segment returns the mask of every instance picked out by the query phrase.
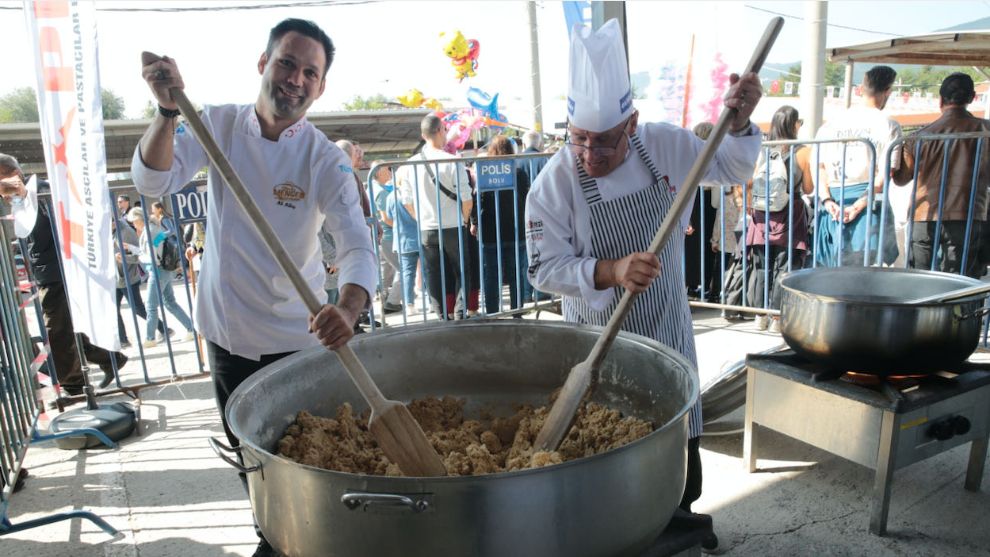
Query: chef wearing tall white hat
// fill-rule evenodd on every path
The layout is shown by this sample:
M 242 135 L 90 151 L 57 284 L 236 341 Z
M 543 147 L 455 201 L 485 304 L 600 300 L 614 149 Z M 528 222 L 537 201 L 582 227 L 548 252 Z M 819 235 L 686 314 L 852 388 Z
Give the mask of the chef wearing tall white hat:
M 683 247 L 683 225 L 669 240 L 659 259 L 646 251 L 704 143 L 689 130 L 662 123 L 638 124 L 638 113 L 633 105 L 621 29 L 613 19 L 596 31 L 578 25 L 572 34 L 569 71 L 567 147 L 556 154 L 540 174 L 528 195 L 526 212 L 530 278 L 535 288 L 562 295 L 565 320 L 604 327 L 626 288 L 639 294 L 621 329 L 647 336 L 672 347 L 697 366 L 691 316 L 681 266 Z M 743 183 L 751 176 L 761 142 L 758 128 L 748 119 L 763 92 L 756 74 L 732 75 L 725 105 L 739 110 L 704 179 L 722 183 Z M 701 467 L 698 440 L 702 427 L 700 402 L 691 412 L 687 486 L 681 505 L 686 511 L 701 494 Z M 690 215 L 682 216 L 685 226 Z

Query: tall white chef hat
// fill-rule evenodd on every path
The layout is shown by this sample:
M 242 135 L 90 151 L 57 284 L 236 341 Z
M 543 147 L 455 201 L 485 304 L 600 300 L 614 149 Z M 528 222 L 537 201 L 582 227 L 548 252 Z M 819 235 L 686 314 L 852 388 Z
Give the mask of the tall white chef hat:
M 576 127 L 591 132 L 603 132 L 617 126 L 633 112 L 632 97 L 622 33 L 617 20 L 611 19 L 595 32 L 583 25 L 576 25 L 571 35 L 569 70 L 569 83 L 567 105 L 569 122 Z

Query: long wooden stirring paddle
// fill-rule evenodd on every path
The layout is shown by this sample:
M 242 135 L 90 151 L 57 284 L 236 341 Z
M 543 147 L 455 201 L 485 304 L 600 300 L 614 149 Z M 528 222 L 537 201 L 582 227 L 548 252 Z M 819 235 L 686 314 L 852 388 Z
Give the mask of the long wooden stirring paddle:
M 536 450 L 552 451 L 556 449 L 571 426 L 580 403 L 590 386 L 593 375 L 598 371 L 625 318 L 631 309 L 636 295 L 627 289 L 587 359 L 572 368 L 534 444 Z M 652 253 L 659 255 L 669 239 L 682 214 L 693 201 L 699 183 L 736 114 L 736 109 L 725 107 L 719 119 L 700 154 L 695 161 L 673 203 L 648 249 Z M 783 18 L 775 17 L 768 25 L 745 71 L 747 73 L 760 70 L 783 24 Z
M 371 409 L 369 429 L 387 457 L 396 464 L 405 475 L 415 477 L 446 476 L 445 466 L 405 404 L 385 398 L 350 346 L 346 345 L 334 351 L 353 382 Z M 322 305 L 307 284 L 267 220 L 218 146 L 194 107 L 180 88 L 170 88 L 170 93 L 193 133 L 241 206 L 249 216 L 259 234 L 303 300 L 311 314 L 315 315 L 321 310 Z M 156 55 L 145 51 L 142 55 L 143 66 L 161 59 Z

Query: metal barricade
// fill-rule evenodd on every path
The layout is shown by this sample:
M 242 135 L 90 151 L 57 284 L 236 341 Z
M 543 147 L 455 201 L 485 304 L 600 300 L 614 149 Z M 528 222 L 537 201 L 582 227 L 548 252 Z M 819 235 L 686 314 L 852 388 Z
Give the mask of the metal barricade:
M 35 288 L 22 289 L 12 250 L 13 243 L 4 228 L 0 226 L 0 536 L 79 517 L 89 520 L 111 535 L 116 535 L 118 531 L 92 512 L 83 510 L 55 513 L 39 518 L 14 524 L 8 519 L 8 510 L 20 477 L 24 458 L 30 444 L 47 441 L 78 434 L 78 431 L 52 435 L 39 435 L 37 428 L 41 410 L 36 399 L 36 387 L 39 366 L 45 360 L 47 350 L 43 349 L 35 357 L 32 339 L 24 312 L 28 305 L 38 305 Z M 27 299 L 22 301 L 22 293 L 27 290 Z M 24 277 L 30 279 L 29 266 Z M 115 446 L 111 441 L 105 440 L 111 446 Z M 49 365 L 49 370 L 54 370 L 54 366 Z M 43 328 L 38 320 L 43 335 Z
M 877 164 L 883 164 L 883 192 L 876 192 L 874 187 L 866 187 L 867 209 L 864 218 L 864 235 L 867 240 L 863 246 L 861 260 L 852 261 L 846 260 L 845 231 L 846 223 L 838 222 L 838 252 L 833 264 L 892 265 L 888 257 L 885 261 L 883 250 L 892 242 L 898 246 L 898 265 L 911 266 L 911 245 L 917 223 L 914 217 L 918 200 L 917 183 L 919 164 L 915 164 L 911 181 L 904 185 L 892 185 L 891 170 L 895 164 L 893 159 L 905 145 L 912 149 L 915 162 L 919 159 L 927 142 L 940 142 L 942 152 L 949 152 L 955 142 L 968 140 L 977 142 L 968 180 L 969 195 L 963 232 L 962 254 L 958 269 L 940 267 L 945 255 L 936 241 L 928 261 L 914 264 L 916 268 L 962 272 L 970 266 L 974 251 L 973 243 L 981 238 L 974 231 L 975 222 L 984 221 L 987 215 L 975 215 L 978 190 L 987 188 L 989 177 L 980 175 L 980 161 L 987 157 L 989 132 L 910 135 L 892 142 L 881 155 L 883 159 L 878 161 L 874 146 L 865 138 L 763 142 L 762 149 L 767 153 L 771 148 L 786 149 L 792 161 L 797 150 L 803 147 L 813 149 L 810 157 L 815 191 L 805 197 L 808 202 L 808 251 L 805 267 L 822 266 L 822 254 L 816 252 L 821 227 L 826 224 L 822 219 L 831 218 L 821 205 L 823 189 L 823 173 L 817 161 L 822 159 L 821 148 L 836 148 L 840 165 L 834 173 L 842 178 L 833 194 L 841 214 L 845 209 L 846 172 L 845 167 L 848 150 L 854 148 L 865 149 L 871 176 L 875 176 Z M 704 256 L 700 257 L 702 282 L 698 300 L 692 300 L 690 305 L 754 314 L 780 314 L 769 302 L 770 278 L 769 264 L 763 270 L 763 303 L 754 308 L 750 294 L 752 257 L 747 257 L 746 251 L 757 247 L 742 245 L 738 260 L 728 261 L 732 255 L 722 250 L 719 256 L 719 300 L 707 302 L 709 285 L 704 280 L 707 272 Z M 941 170 L 934 219 L 926 222 L 934 226 L 933 237 L 943 238 L 943 217 L 950 167 L 949 157 L 942 157 L 930 163 L 940 165 Z M 899 193 L 891 188 L 910 188 L 910 204 L 906 215 L 899 215 L 897 226 L 905 222 L 903 239 L 893 240 L 890 236 L 894 227 L 889 221 L 896 214 L 890 197 Z M 733 278 L 725 276 L 734 264 L 742 268 L 742 294 L 738 304 L 728 303 L 725 294 L 727 284 Z M 741 184 L 743 202 L 740 244 L 744 244 L 752 222 L 745 216 L 754 214 L 747 185 Z M 725 211 L 720 211 L 718 246 L 725 246 L 732 223 L 725 222 Z M 705 185 L 724 208 L 728 197 L 727 186 Z M 794 254 L 794 213 L 788 212 L 787 254 Z M 708 249 L 709 242 L 705 241 L 714 223 L 706 223 L 703 210 L 701 216 L 702 250 Z M 799 197 L 794 195 L 796 164 L 789 167 L 788 191 L 792 199 Z M 764 260 L 769 261 L 769 237 L 765 236 L 761 247 Z M 786 270 L 791 271 L 798 267 L 789 255 Z M 766 208 L 764 220 L 769 220 L 770 211 Z
M 488 156 L 430 159 L 418 155 L 408 159 L 385 161 L 372 166 L 368 174 L 367 191 L 375 209 L 370 225 L 377 258 L 383 260 L 378 233 L 382 203 L 377 199 L 382 192 L 375 191 L 374 178 L 382 166 L 392 169 L 392 179 L 384 186 L 392 189 L 394 214 L 423 215 L 422 209 L 429 209 L 438 226 L 425 230 L 416 222 L 411 233 L 415 235 L 416 255 L 423 273 L 423 296 L 415 312 L 404 311 L 401 322 L 405 325 L 412 320 L 427 320 L 431 310 L 442 319 L 460 318 L 474 314 L 499 317 L 546 310 L 555 303 L 552 299 L 532 290 L 527 277 L 528 259 L 525 252 L 525 196 L 515 179 L 519 169 L 532 181 L 550 155 L 546 152 L 495 157 Z M 433 271 L 440 276 L 431 278 L 425 262 L 424 233 L 436 238 L 435 252 L 439 252 L 441 261 L 451 252 L 449 242 L 456 242 L 457 262 L 453 265 L 440 263 Z M 495 238 L 485 238 L 480 215 L 473 229 L 465 214 L 470 202 L 470 212 L 478 216 L 485 196 L 494 195 Z M 467 167 L 486 168 L 497 164 L 500 176 L 512 175 L 511 185 L 486 190 L 482 185 L 483 173 L 475 171 L 473 185 Z M 406 274 L 397 269 L 404 310 L 415 302 L 410 297 L 408 265 Z M 401 238 L 410 233 L 408 218 L 394 218 L 393 237 Z M 439 298 L 428 307 L 428 281 L 439 278 Z M 513 209 L 511 217 L 503 216 L 498 196 L 510 195 Z M 510 285 L 510 298 L 514 291 L 516 304 L 504 305 L 503 285 Z M 503 228 L 512 225 L 514 241 L 501 242 Z M 414 192 L 411 199 L 400 200 L 400 186 Z M 383 274 L 379 264 L 379 291 L 385 304 Z M 452 183 L 444 184 L 441 178 L 445 173 L 453 175 Z M 514 271 L 512 277 L 505 277 L 506 266 Z M 450 272 L 456 273 L 456 281 L 447 280 Z M 485 311 L 485 307 L 496 307 L 497 311 Z M 457 207 L 454 215 L 450 209 Z
M 704 185 L 720 199 L 719 207 L 726 207 L 726 188 L 740 188 L 742 200 L 739 215 L 740 223 L 730 223 L 725 220 L 725 209 L 719 212 L 719 246 L 726 246 L 730 226 L 738 233 L 738 247 L 734 255 L 719 249 L 719 298 L 717 302 L 707 301 L 706 268 L 702 267 L 699 300 L 690 300 L 691 306 L 715 308 L 724 311 L 769 315 L 779 315 L 779 310 L 771 307 L 772 266 L 770 233 L 764 233 L 762 243 L 758 246 L 747 244 L 754 217 L 759 212 L 767 229 L 774 213 L 787 210 L 786 272 L 807 266 L 818 267 L 818 259 L 814 251 L 815 239 L 821 225 L 822 211 L 820 206 L 822 173 L 816 162 L 821 158 L 820 150 L 824 146 L 841 148 L 840 182 L 838 186 L 840 211 L 844 210 L 845 204 L 842 198 L 846 188 L 845 167 L 846 153 L 852 143 L 866 151 L 871 174 L 875 174 L 876 154 L 873 144 L 864 138 L 846 138 L 844 139 L 765 141 L 761 147 L 767 167 L 764 171 L 769 175 L 770 155 L 772 150 L 788 154 L 787 191 L 789 201 L 785 208 L 773 213 L 769 205 L 761 209 L 754 209 L 751 201 L 752 193 L 747 183 L 732 185 Z M 810 155 L 814 188 L 810 193 L 795 191 L 798 168 L 796 154 L 802 148 L 813 149 Z M 799 250 L 795 244 L 795 218 L 807 221 L 808 227 L 804 260 L 796 267 L 794 259 Z M 762 304 L 753 304 L 750 284 L 757 278 L 751 270 L 755 257 L 762 257 Z M 706 222 L 701 210 L 701 250 L 708 250 L 709 242 L 705 241 L 713 225 Z M 842 232 L 838 236 L 838 259 L 841 264 L 845 246 Z M 873 234 L 873 215 L 869 212 L 865 217 L 868 238 Z M 726 290 L 731 284 L 734 290 L 741 290 L 735 300 L 727 299 Z M 764 186 L 763 197 L 769 200 L 771 184 L 768 180 Z M 794 204 L 798 202 L 807 210 L 803 218 Z M 870 256 L 868 241 L 864 264 L 868 264 Z M 874 188 L 868 188 L 871 202 Z M 699 258 L 703 266 L 705 259 L 703 252 Z M 753 252 L 757 249 L 763 250 L 759 256 Z M 703 202 L 704 194 L 699 194 L 699 202 Z

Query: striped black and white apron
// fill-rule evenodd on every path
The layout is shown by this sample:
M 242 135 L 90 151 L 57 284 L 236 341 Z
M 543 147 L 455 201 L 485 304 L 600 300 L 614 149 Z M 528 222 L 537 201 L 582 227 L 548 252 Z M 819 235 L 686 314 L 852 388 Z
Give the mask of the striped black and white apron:
M 633 147 L 654 178 L 652 184 L 636 193 L 608 201 L 603 201 L 595 179 L 588 176 L 578 159 L 576 163 L 581 187 L 589 207 L 592 235 L 590 256 L 599 259 L 620 259 L 634 252 L 646 251 L 672 204 L 675 196 L 667 178 L 661 175 L 636 134 L 630 137 Z M 647 290 L 638 295 L 622 326 L 622 330 L 649 337 L 678 351 L 697 369 L 693 325 L 687 299 L 681 265 L 683 250 L 683 234 L 674 234 L 662 251 L 660 257 L 661 266 L 660 275 Z M 604 327 L 617 307 L 624 290 L 618 286 L 613 288 L 612 300 L 603 311 L 593 310 L 582 298 L 565 296 L 562 303 L 566 321 Z M 690 438 L 699 436 L 702 430 L 701 399 L 690 411 Z

